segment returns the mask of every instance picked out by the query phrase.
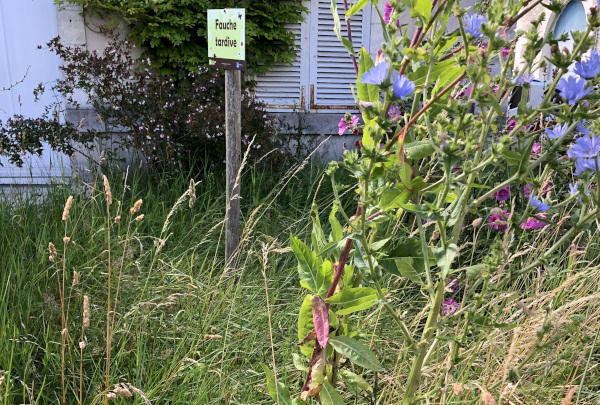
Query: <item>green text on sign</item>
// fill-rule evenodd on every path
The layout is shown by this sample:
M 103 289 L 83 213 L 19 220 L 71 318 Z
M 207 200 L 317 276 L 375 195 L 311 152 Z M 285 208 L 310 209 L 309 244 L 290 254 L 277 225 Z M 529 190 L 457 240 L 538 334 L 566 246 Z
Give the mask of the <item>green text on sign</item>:
M 210 9 L 207 14 L 208 38 L 208 46 L 209 66 L 219 68 L 242 70 L 245 68 L 245 9 Z

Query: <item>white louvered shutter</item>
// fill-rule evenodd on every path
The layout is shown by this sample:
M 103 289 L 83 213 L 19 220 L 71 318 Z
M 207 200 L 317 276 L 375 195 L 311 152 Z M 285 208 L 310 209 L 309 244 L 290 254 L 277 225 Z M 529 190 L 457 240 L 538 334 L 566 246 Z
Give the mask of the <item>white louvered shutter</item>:
M 311 5 L 310 28 L 311 42 L 310 59 L 310 109 L 322 109 L 351 108 L 355 107 L 355 101 L 349 84 L 355 85 L 356 75 L 351 59 L 345 47 L 341 44 L 334 31 L 334 21 L 331 9 L 331 0 L 312 0 Z M 370 19 L 371 7 L 367 6 L 351 19 L 351 30 L 353 47 L 357 52 L 362 45 L 369 51 L 370 29 Z M 342 36 L 348 39 L 343 0 L 337 0 L 337 7 L 340 18 Z M 347 7 L 351 6 L 350 0 Z
M 290 111 L 294 108 L 298 110 L 304 110 L 305 106 L 302 105 L 305 98 L 303 94 L 306 87 L 307 70 L 304 66 L 308 55 L 308 39 L 306 33 L 303 38 L 303 30 L 307 30 L 306 24 L 297 23 L 295 24 L 286 24 L 287 29 L 294 33 L 296 37 L 295 42 L 298 47 L 297 58 L 293 65 L 286 63 L 276 63 L 273 68 L 263 75 L 255 74 L 254 79 L 257 83 L 254 92 L 256 98 L 267 104 L 268 110 L 275 112 L 280 111 Z

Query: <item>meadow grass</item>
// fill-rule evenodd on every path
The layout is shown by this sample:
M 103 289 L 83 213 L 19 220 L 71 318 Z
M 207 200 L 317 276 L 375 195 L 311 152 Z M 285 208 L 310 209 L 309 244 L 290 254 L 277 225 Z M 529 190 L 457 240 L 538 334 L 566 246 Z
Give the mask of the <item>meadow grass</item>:
M 309 240 L 311 206 L 316 202 L 321 208 L 331 204 L 332 189 L 319 166 L 307 165 L 276 176 L 268 170 L 248 169 L 242 177 L 242 215 L 244 226 L 238 264 L 225 273 L 223 221 L 225 212 L 224 173 L 206 171 L 192 179 L 188 172 L 149 178 L 141 172 L 105 171 L 113 200 L 107 211 L 106 190 L 99 174 L 77 188 L 56 186 L 37 199 L 33 194 L 4 196 L 0 202 L 0 402 L 4 405 L 19 403 L 38 404 L 77 403 L 103 403 L 106 385 L 107 329 L 110 336 L 110 364 L 108 385 L 117 403 L 194 404 L 270 404 L 261 363 L 276 367 L 278 378 L 298 393 L 303 385 L 303 373 L 291 364 L 292 353 L 297 353 L 297 312 L 305 294 L 298 285 L 296 262 L 288 247 L 290 233 Z M 483 306 L 498 324 L 489 326 L 489 335 L 476 335 L 460 355 L 469 359 L 463 369 L 451 369 L 448 353 L 439 349 L 430 353 L 423 372 L 424 385 L 439 388 L 439 404 L 487 403 L 484 393 L 490 390 L 501 403 L 593 404 L 600 400 L 600 344 L 597 331 L 600 324 L 598 246 L 597 233 L 592 230 L 580 238 L 587 243 L 580 251 L 566 248 L 553 266 L 519 278 L 509 290 Z M 377 354 L 387 368 L 383 374 L 354 370 L 371 382 L 374 392 L 362 391 L 345 399 L 347 404 L 398 404 L 408 372 L 410 352 L 388 315 L 376 306 L 355 319 L 366 324 L 369 335 L 362 336 L 363 342 L 377 342 Z M 421 290 L 395 276 L 386 280 L 392 302 L 409 321 L 410 329 L 418 329 L 426 317 Z M 532 239 L 518 241 L 518 264 L 532 260 L 554 235 L 540 232 Z M 488 246 L 489 225 L 474 231 L 474 247 L 465 248 L 475 264 Z M 535 336 L 546 325 L 551 325 L 556 341 L 540 345 Z M 89 298 L 89 326 L 84 328 L 83 297 Z M 68 196 L 75 196 L 66 222 L 61 221 Z M 48 243 L 56 245 L 56 259 L 49 261 Z M 350 213 L 352 204 L 350 191 L 345 198 Z M 519 369 L 520 362 L 528 357 L 533 361 Z M 140 198 L 139 211 L 129 213 Z M 108 272 L 111 276 L 109 301 Z

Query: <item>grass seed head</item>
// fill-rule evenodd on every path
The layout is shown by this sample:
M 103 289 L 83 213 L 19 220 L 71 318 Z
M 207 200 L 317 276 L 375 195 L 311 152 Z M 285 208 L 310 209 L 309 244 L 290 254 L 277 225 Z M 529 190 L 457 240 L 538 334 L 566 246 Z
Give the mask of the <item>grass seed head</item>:
M 83 326 L 84 328 L 89 327 L 90 323 L 89 304 L 89 297 L 86 295 L 84 295 L 83 304 Z
M 112 205 L 112 195 L 109 182 L 106 176 L 104 174 L 103 176 L 103 180 L 107 203 L 109 206 Z
M 73 196 L 69 196 L 66 202 L 63 212 L 62 217 L 62 221 L 67 221 L 68 219 L 69 213 L 72 207 L 73 201 Z
M 143 202 L 143 201 L 144 200 L 140 199 L 136 201 L 133 206 L 130 210 L 130 214 L 132 215 L 138 212 L 139 212 L 140 209 Z
M 49 250 L 50 254 L 49 259 L 52 263 L 53 262 L 56 260 L 57 256 L 57 252 L 55 246 L 51 241 L 49 244 Z
M 137 221 L 140 221 L 144 219 L 144 214 L 142 214 L 138 216 L 133 220 Z

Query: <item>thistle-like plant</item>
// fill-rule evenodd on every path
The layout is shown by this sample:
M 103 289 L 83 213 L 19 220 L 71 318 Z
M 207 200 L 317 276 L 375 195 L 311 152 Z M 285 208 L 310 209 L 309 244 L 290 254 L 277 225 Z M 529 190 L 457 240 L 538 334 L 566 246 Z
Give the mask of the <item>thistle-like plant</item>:
M 385 59 L 376 65 L 363 47 L 355 54 L 352 42 L 341 36 L 335 1 L 331 2 L 338 35 L 355 62 L 357 106 L 361 109 L 363 125 L 357 126 L 362 135 L 361 149 L 345 152 L 340 162 L 332 162 L 327 171 L 333 184 L 335 198 L 329 210 L 330 233 L 326 235 L 315 206 L 310 244 L 291 236 L 291 248 L 297 257 L 300 285 L 307 291 L 298 316 L 299 350 L 311 360 L 306 367 L 296 357 L 294 363 L 306 373 L 302 389 L 291 391 L 267 369 L 269 393 L 280 405 L 315 400 L 323 404 L 346 404 L 337 387 L 340 378 L 354 395 L 373 391 L 373 381 L 398 361 L 409 362 L 400 401 L 409 404 L 462 393 L 437 384 L 424 384 L 422 372 L 434 355 L 446 357 L 448 366 L 459 374 L 476 366 L 462 354 L 491 328 L 513 328 L 496 320 L 484 304 L 501 296 L 515 280 L 542 266 L 551 268 L 561 250 L 597 218 L 600 203 L 597 137 L 581 125 L 586 120 L 592 133 L 599 134 L 598 114 L 600 109 L 596 77 L 566 77 L 570 65 L 590 63 L 581 57 L 591 48 L 600 23 L 595 9 L 588 17 L 588 26 L 570 34 L 575 45 L 568 51 L 557 51 L 558 40 L 540 36 L 537 29 L 546 14 L 531 22 L 529 31 L 515 30 L 517 22 L 538 6 L 560 11 L 560 5 L 510 0 L 491 0 L 466 11 L 458 1 L 398 0 L 386 4 L 386 18 L 382 20 L 385 43 L 380 47 Z M 374 354 L 385 350 L 363 342 L 369 320 L 362 317 L 365 309 L 380 305 L 394 323 L 403 352 L 397 359 L 379 358 Z M 516 254 L 517 240 L 535 232 L 552 232 L 556 237 L 529 263 Z M 550 339 L 551 323 L 544 321 L 534 351 L 510 370 L 514 379 L 525 373 L 524 366 L 560 334 L 556 330 Z M 540 101 L 529 100 L 533 77 L 551 65 L 554 71 Z M 406 303 L 383 287 L 398 285 L 396 275 L 404 279 L 403 288 L 425 297 L 422 304 Z M 417 29 L 411 40 L 395 21 L 408 6 Z M 479 262 L 474 263 L 474 229 L 489 225 L 484 252 L 478 252 Z M 480 388 L 482 401 L 489 404 L 500 383 Z M 355 213 L 346 212 L 342 191 L 354 193 Z M 367 2 L 359 1 L 345 12 L 347 23 Z M 428 315 L 420 320 L 403 309 L 410 304 Z M 348 171 L 354 182 L 338 184 L 338 170 Z M 517 62 L 514 43 L 523 44 L 523 56 Z M 546 43 L 554 50 L 546 59 L 539 54 Z M 509 101 L 516 114 L 508 118 Z

